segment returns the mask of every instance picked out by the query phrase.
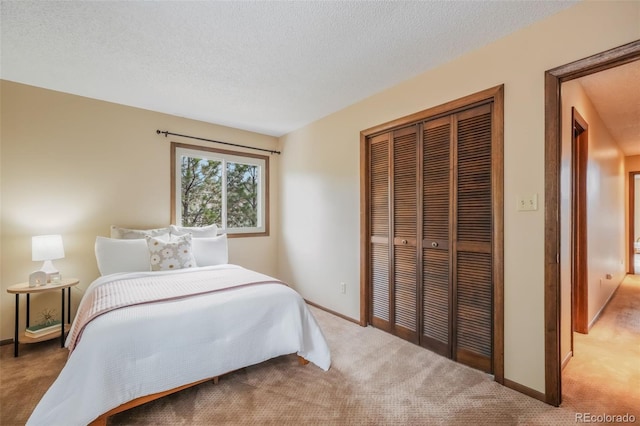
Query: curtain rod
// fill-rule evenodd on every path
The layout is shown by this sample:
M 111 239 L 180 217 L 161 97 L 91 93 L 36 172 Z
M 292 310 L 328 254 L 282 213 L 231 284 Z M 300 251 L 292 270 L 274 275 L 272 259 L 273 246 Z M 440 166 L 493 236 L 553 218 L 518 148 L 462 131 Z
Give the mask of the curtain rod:
M 221 144 L 249 149 L 267 152 L 271 154 L 281 154 L 281 152 L 276 150 L 271 150 L 249 146 L 238 144 L 226 142 L 203 138 L 186 135 L 171 132 L 167 131 L 156 130 L 156 134 L 164 134 L 165 138 L 169 135 L 183 137 L 188 138 L 214 143 Z

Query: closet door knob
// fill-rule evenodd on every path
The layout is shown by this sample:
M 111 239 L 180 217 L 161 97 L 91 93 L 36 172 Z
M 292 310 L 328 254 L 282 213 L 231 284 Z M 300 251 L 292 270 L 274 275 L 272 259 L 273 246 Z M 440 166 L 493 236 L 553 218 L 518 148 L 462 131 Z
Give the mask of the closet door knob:
M 433 242 L 432 241 L 431 246 L 434 248 L 438 247 L 438 243 L 437 242 Z
M 405 239 L 404 239 L 400 242 L 404 245 L 405 245 L 409 242 Z

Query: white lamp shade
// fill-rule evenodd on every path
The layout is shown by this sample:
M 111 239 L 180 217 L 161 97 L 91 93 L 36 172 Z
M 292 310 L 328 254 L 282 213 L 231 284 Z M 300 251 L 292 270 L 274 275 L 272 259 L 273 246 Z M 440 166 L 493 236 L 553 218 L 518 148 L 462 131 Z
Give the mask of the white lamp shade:
M 65 256 L 61 235 L 44 235 L 42 236 L 36 236 L 32 237 L 32 261 L 44 261 L 64 258 Z

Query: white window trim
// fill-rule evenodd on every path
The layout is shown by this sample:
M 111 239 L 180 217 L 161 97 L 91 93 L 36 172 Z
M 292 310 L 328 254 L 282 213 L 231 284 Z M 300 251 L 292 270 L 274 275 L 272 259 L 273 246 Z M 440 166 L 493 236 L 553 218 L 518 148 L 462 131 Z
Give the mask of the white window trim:
M 219 233 L 242 236 L 243 234 L 262 235 L 268 235 L 268 195 L 267 188 L 269 183 L 268 176 L 268 156 L 242 153 L 192 145 L 172 143 L 172 175 L 173 179 L 172 196 L 173 203 L 172 208 L 172 222 L 178 225 L 182 224 L 181 193 L 181 166 L 183 156 L 209 159 L 223 162 L 222 198 L 223 196 L 222 223 L 218 224 Z M 226 193 L 227 189 L 226 184 L 227 177 L 226 166 L 227 162 L 258 166 L 260 171 L 259 178 L 258 207 L 258 226 L 249 228 L 227 228 Z

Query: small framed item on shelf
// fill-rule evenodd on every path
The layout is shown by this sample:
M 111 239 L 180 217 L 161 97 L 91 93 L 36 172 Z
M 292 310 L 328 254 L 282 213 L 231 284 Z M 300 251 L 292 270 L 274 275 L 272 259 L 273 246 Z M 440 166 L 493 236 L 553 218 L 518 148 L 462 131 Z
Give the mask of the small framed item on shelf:
M 33 287 L 45 285 L 47 284 L 47 276 L 46 272 L 40 270 L 38 271 L 32 272 L 29 276 L 29 287 Z

